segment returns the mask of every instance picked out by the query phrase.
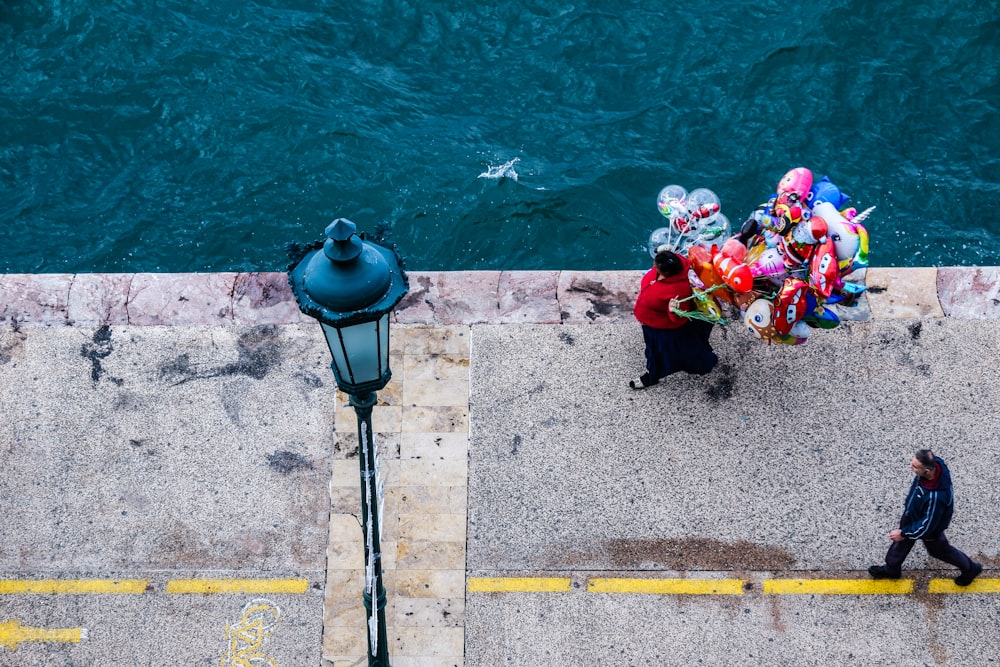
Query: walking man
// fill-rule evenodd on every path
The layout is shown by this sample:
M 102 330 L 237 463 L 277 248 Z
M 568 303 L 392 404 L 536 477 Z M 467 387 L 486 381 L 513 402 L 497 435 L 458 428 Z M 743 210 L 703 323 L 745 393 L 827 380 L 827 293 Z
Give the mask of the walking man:
M 953 580 L 958 586 L 968 586 L 982 571 L 982 565 L 973 561 L 963 552 L 949 544 L 944 532 L 948 527 L 953 514 L 953 493 L 950 472 L 944 461 L 927 449 L 921 449 L 915 453 L 910 466 L 916 476 L 912 482 L 898 529 L 891 531 L 888 536 L 892 543 L 885 558 L 885 566 L 871 566 L 868 571 L 874 579 L 898 579 L 901 575 L 901 567 L 916 540 L 922 540 L 929 555 L 959 568 L 961 574 Z

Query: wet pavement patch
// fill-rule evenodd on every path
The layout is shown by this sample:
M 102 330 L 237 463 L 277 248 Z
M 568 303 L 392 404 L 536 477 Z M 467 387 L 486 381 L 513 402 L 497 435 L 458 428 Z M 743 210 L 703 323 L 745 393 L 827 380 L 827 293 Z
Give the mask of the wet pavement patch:
M 280 364 L 282 357 L 280 345 L 278 341 L 278 328 L 272 325 L 268 325 L 255 328 L 240 336 L 237 345 L 237 361 L 223 365 L 200 368 L 192 363 L 188 354 L 182 354 L 170 361 L 163 363 L 159 368 L 159 376 L 176 386 L 190 381 L 229 376 L 244 375 L 256 379 L 263 379 L 275 367 Z
M 628 539 L 616 539 L 605 542 L 604 549 L 609 564 L 616 569 L 624 569 L 654 566 L 675 570 L 787 570 L 796 562 L 793 555 L 780 547 L 758 544 L 743 540 L 727 542 L 710 538 L 689 537 L 684 538 Z M 591 554 L 597 559 L 600 554 Z
M 114 349 L 111 342 L 112 334 L 109 325 L 103 325 L 94 332 L 90 342 L 84 343 L 81 347 L 80 355 L 91 361 L 91 381 L 96 385 L 106 373 L 101 362 L 113 353 Z M 108 379 L 119 386 L 123 385 L 123 380 L 109 375 Z
M 280 450 L 266 456 L 269 465 L 280 473 L 287 474 L 298 469 L 312 469 L 312 464 L 306 458 L 299 454 L 285 450 Z
M 719 376 L 715 377 L 713 382 L 705 391 L 705 396 L 714 401 L 726 400 L 732 398 L 736 383 L 736 376 L 733 365 L 727 364 L 723 364 L 719 366 Z

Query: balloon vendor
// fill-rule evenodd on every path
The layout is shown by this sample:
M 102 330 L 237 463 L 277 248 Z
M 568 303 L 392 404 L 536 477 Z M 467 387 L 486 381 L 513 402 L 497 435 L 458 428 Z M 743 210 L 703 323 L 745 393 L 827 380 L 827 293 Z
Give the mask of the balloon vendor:
M 669 250 L 663 250 L 655 254 L 653 267 L 642 277 L 639 293 L 634 306 L 634 315 L 641 324 L 645 346 L 646 372 L 628 384 L 633 390 L 641 390 L 656 384 L 664 377 L 679 371 L 702 375 L 712 370 L 718 360 L 709 343 L 712 323 L 684 316 L 693 293 L 687 276 L 691 265 L 688 259 Z

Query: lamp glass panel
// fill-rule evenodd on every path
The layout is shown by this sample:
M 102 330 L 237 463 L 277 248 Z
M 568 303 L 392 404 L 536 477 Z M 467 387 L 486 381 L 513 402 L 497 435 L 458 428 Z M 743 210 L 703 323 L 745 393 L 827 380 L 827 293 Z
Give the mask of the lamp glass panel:
M 353 381 L 350 369 L 346 360 L 347 359 L 339 336 L 339 329 L 321 322 L 322 328 L 330 350 L 331 355 L 339 376 L 350 382 Z
M 334 362 L 341 377 L 352 384 L 359 384 L 376 381 L 380 379 L 387 360 L 382 359 L 381 348 L 387 347 L 382 343 L 384 339 L 380 329 L 385 328 L 387 337 L 388 318 L 385 316 L 377 321 L 367 322 L 338 329 L 323 323 L 323 327 Z

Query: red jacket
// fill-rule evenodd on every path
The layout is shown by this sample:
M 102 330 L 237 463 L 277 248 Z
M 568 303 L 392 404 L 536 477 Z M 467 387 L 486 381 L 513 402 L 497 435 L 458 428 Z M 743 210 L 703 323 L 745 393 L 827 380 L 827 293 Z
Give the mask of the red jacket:
M 657 280 L 658 274 L 654 267 L 642 277 L 639 293 L 633 311 L 636 318 L 640 323 L 654 328 L 665 329 L 679 328 L 688 322 L 688 318 L 669 312 L 668 303 L 671 298 L 683 299 L 693 295 L 688 279 L 689 259 L 679 255 L 684 268 L 678 273 L 662 280 Z M 686 310 L 690 310 L 690 301 L 680 305 Z

